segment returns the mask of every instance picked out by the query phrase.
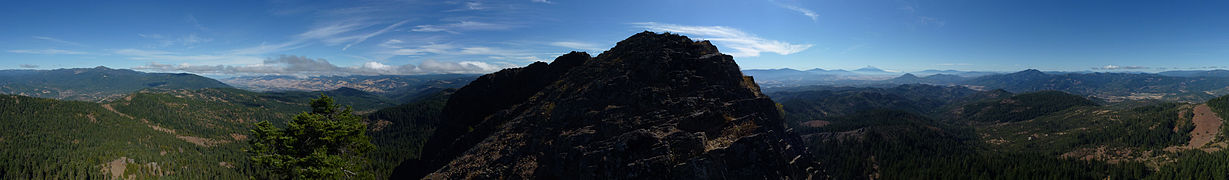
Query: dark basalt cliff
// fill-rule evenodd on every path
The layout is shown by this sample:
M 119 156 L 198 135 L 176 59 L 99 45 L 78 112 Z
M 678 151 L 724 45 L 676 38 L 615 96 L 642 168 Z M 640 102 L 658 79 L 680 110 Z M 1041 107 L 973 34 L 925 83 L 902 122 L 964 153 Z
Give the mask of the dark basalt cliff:
M 578 51 L 561 56 L 549 64 L 538 62 L 522 68 L 508 69 L 482 76 L 452 95 L 445 108 L 443 122 L 424 148 L 423 159 L 405 162 L 398 168 L 394 178 L 465 179 L 805 179 L 817 177 L 817 164 L 809 158 L 800 139 L 786 130 L 779 110 L 774 102 L 762 94 L 750 77 L 743 76 L 732 57 L 721 53 L 707 41 L 693 41 L 685 36 L 642 32 L 620 42 L 612 49 L 596 57 Z

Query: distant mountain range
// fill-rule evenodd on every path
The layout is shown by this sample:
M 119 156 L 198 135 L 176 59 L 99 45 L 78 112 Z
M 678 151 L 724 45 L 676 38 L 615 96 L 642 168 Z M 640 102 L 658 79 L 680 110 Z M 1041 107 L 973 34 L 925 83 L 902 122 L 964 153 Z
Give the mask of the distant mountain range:
M 0 70 L 0 93 L 49 98 L 86 101 L 99 101 L 124 95 L 148 88 L 161 89 L 190 89 L 213 88 L 229 88 L 230 86 L 213 79 L 192 74 L 180 73 L 147 73 L 124 69 L 113 69 L 100 66 L 93 68 L 57 69 L 53 70 Z
M 751 76 L 768 92 L 815 85 L 831 86 L 886 87 L 903 84 L 921 84 L 963 86 L 981 90 L 1002 89 L 1016 93 L 1044 90 L 1056 90 L 1114 101 L 1127 100 L 1156 99 L 1186 101 L 1203 101 L 1229 92 L 1229 70 L 1171 71 L 1155 73 L 1127 72 L 1123 73 L 1087 72 L 1045 72 L 1032 69 L 1013 73 L 1002 73 L 979 71 L 931 70 L 903 73 L 889 71 L 869 66 L 855 70 L 825 69 L 796 70 L 787 68 L 777 69 L 758 69 L 742 70 L 744 74 Z M 0 70 L 0 93 L 59 99 L 101 102 L 145 89 L 193 89 L 234 87 L 258 92 L 327 91 L 348 88 L 373 94 L 394 103 L 404 103 L 426 92 L 464 86 L 478 76 L 473 74 L 342 76 L 299 77 L 291 76 L 246 76 L 216 80 L 192 74 L 180 73 L 147 73 L 124 69 L 101 67 L 45 70 Z
M 959 84 L 963 81 L 985 76 L 1007 74 L 1007 72 L 973 71 L 945 70 L 927 70 L 912 72 L 893 72 L 869 66 L 853 70 L 845 70 L 839 69 L 827 70 L 818 68 L 807 70 L 799 70 L 787 68 L 775 69 L 752 69 L 742 70 L 745 74 L 755 77 L 757 82 L 766 88 L 791 87 L 814 85 L 847 86 L 866 86 L 884 84 L 912 84 L 916 83 L 925 84 Z M 1117 74 L 1128 75 L 1155 75 L 1171 77 L 1198 78 L 1229 78 L 1229 70 L 1211 70 L 1166 71 L 1157 73 L 1135 72 L 1106 72 L 1084 71 L 1035 71 L 1042 74 L 1057 75 Z
M 114 69 L 100 66 L 93 68 L 85 68 L 42 70 L 0 70 L 0 94 L 11 94 L 56 99 L 101 102 L 110 100 L 145 89 L 171 90 L 182 89 L 190 90 L 209 88 L 237 88 L 260 92 L 301 92 L 332 91 L 345 88 L 378 95 L 393 102 L 403 103 L 427 92 L 450 88 L 458 88 L 472 81 L 478 75 L 468 74 L 402 75 L 361 76 L 327 76 L 302 78 L 291 76 L 246 76 L 217 80 L 193 74 L 181 73 L 148 73 L 125 69 Z
M 269 76 L 246 76 L 221 79 L 222 82 L 229 84 L 238 88 L 256 91 L 316 91 L 331 90 L 346 87 L 374 93 L 385 93 L 397 91 L 403 88 L 411 88 L 424 85 L 445 85 L 452 84 L 454 88 L 462 86 L 478 76 L 474 74 L 434 74 L 432 75 L 390 75 L 368 76 L 328 76 L 306 77 L 284 76 L 273 75 Z
M 1157 74 L 1168 76 L 1185 77 L 1229 77 L 1229 70 L 1216 69 L 1218 70 L 1200 70 L 1178 71 L 1165 71 Z
M 971 76 L 954 75 L 952 71 L 930 71 L 944 73 L 921 76 L 911 73 L 905 73 L 896 77 L 878 80 L 838 80 L 828 79 L 818 80 L 805 78 L 818 76 L 806 72 L 786 69 L 775 70 L 747 70 L 748 74 L 758 74 L 762 76 L 754 76 L 757 81 L 765 84 L 765 92 L 807 90 L 811 86 L 887 87 L 904 84 L 922 84 L 956 86 L 963 86 L 980 90 L 1002 89 L 1016 93 L 1049 90 L 1056 90 L 1110 101 L 1141 100 L 1151 99 L 1156 100 L 1200 102 L 1229 93 L 1229 71 L 1222 70 L 1200 71 L 1170 71 L 1158 73 L 1143 73 L 1135 72 L 1117 73 L 1095 72 L 1045 72 L 1031 69 L 1012 73 Z M 967 75 L 976 73 L 963 73 Z
M 803 71 L 788 68 L 776 69 L 753 69 L 743 70 L 744 74 L 755 77 L 757 82 L 766 87 L 787 87 L 813 85 L 857 85 L 891 83 L 897 84 L 918 83 L 928 83 L 932 82 L 943 84 L 974 77 L 996 74 L 1002 74 L 997 72 L 973 71 L 941 70 L 928 70 L 906 73 L 889 71 L 870 66 L 857 69 L 851 71 L 839 69 L 829 70 L 817 68 Z M 907 77 L 900 77 L 905 79 L 892 79 L 904 75 L 911 76 L 924 76 L 928 78 L 914 82 Z M 930 78 L 928 76 L 943 75 Z
M 369 76 L 330 76 L 308 77 L 304 78 L 291 76 L 247 76 L 222 79 L 221 81 L 239 88 L 254 91 L 276 92 L 285 91 L 327 91 L 344 88 L 354 89 L 383 96 L 394 101 L 403 103 L 416 97 L 406 95 L 419 95 L 426 91 L 461 87 L 467 84 L 478 76 L 473 74 L 437 74 L 433 75 L 391 75 Z

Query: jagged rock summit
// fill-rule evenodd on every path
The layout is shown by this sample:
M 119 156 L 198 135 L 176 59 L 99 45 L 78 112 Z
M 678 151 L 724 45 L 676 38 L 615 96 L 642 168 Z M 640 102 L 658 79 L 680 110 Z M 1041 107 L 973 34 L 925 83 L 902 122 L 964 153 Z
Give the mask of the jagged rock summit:
M 781 113 L 774 102 L 762 94 L 750 76 L 743 76 L 732 57 L 721 53 L 707 41 L 695 41 L 677 34 L 659 34 L 645 31 L 620 42 L 615 47 L 595 57 L 582 52 L 573 52 L 559 57 L 552 63 L 536 63 L 520 68 L 507 69 L 480 77 L 451 96 L 445 108 L 443 123 L 424 148 L 423 159 L 404 162 L 393 178 L 460 179 L 807 179 L 817 174 L 817 164 L 808 156 L 800 139 L 785 130 Z

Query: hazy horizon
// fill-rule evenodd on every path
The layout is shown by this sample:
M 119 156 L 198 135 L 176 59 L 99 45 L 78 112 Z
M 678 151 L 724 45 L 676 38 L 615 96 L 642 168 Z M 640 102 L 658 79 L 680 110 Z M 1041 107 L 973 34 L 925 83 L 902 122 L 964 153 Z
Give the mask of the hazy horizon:
M 1229 28 L 1229 22 L 1221 21 L 1229 12 L 1217 11 L 1218 5 L 1171 2 L 1079 2 L 1057 1 L 997 2 L 864 1 L 817 2 L 809 1 L 718 1 L 712 2 L 670 1 L 596 2 L 586 1 L 526 0 L 522 1 L 452 1 L 436 2 L 394 1 L 334 1 L 118 2 L 24 2 L 0 8 L 5 29 L 0 37 L 0 69 L 39 69 L 109 67 L 154 72 L 186 72 L 212 76 L 279 75 L 365 75 L 388 74 L 486 73 L 505 68 L 523 66 L 536 61 L 548 61 L 569 51 L 586 51 L 595 56 L 629 35 L 641 31 L 670 32 L 711 41 L 726 54 L 733 55 L 743 69 L 855 69 L 871 66 L 891 71 L 949 70 L 1011 72 L 1027 69 L 1050 71 L 1157 72 L 1172 70 L 1205 70 L 1229 68 L 1221 58 L 1229 54 L 1229 36 L 1219 32 Z

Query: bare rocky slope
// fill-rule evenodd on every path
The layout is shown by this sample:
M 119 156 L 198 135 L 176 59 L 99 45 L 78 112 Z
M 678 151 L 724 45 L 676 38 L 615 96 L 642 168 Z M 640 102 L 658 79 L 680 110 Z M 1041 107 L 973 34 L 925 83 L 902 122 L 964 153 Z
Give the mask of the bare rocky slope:
M 732 57 L 721 53 L 707 41 L 694 41 L 682 35 L 642 32 L 620 42 L 613 48 L 595 57 L 582 52 L 573 52 L 559 57 L 550 64 L 538 62 L 522 68 L 508 69 L 482 76 L 453 94 L 444 109 L 443 122 L 424 148 L 423 159 L 403 162 L 392 178 L 460 179 L 464 178 L 495 179 L 819 179 L 818 164 L 809 157 L 800 139 L 785 128 L 780 110 L 772 100 L 762 94 L 752 78 L 742 74 Z

